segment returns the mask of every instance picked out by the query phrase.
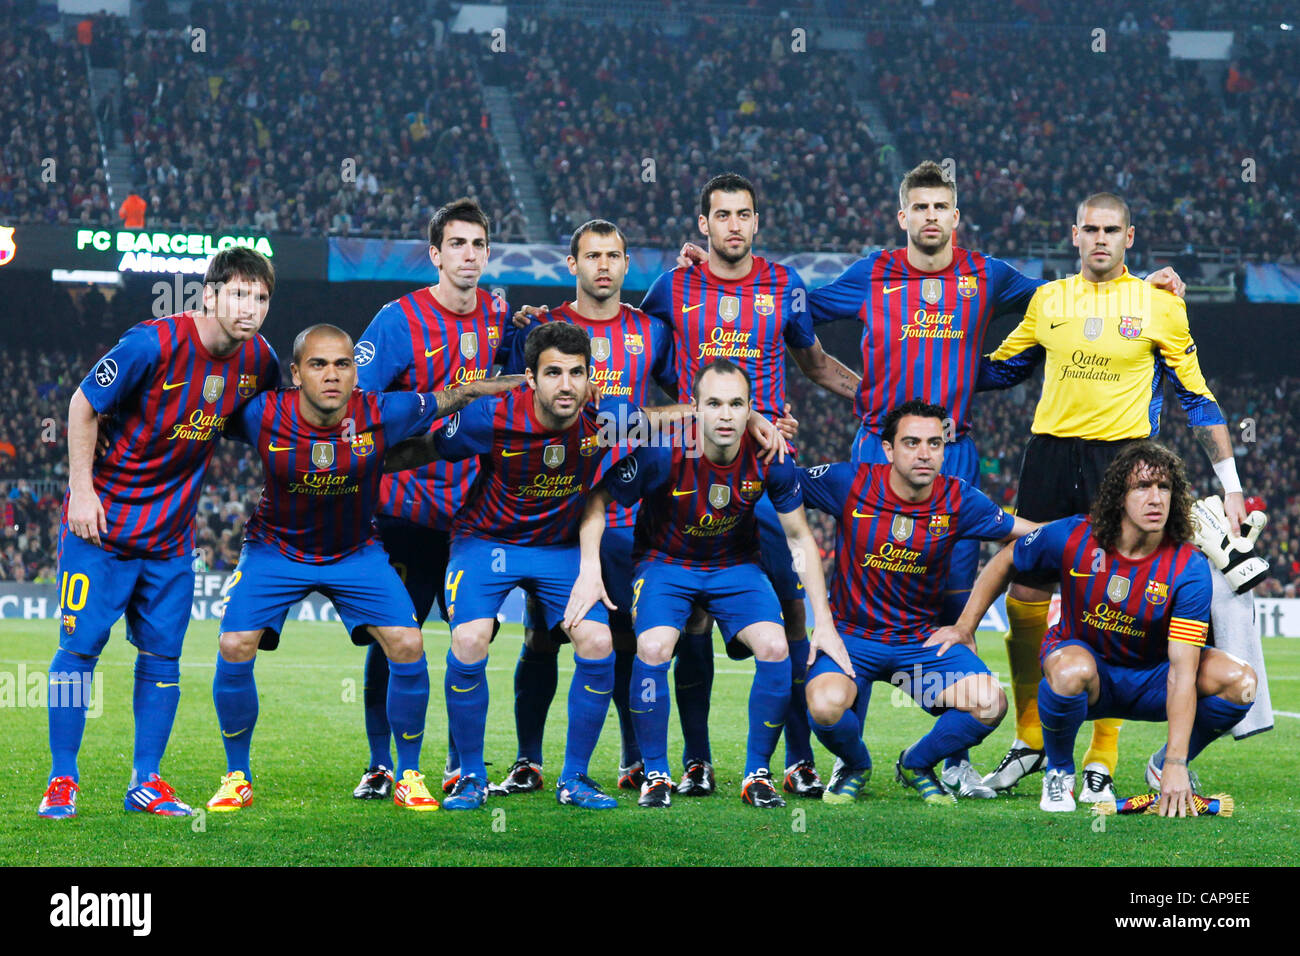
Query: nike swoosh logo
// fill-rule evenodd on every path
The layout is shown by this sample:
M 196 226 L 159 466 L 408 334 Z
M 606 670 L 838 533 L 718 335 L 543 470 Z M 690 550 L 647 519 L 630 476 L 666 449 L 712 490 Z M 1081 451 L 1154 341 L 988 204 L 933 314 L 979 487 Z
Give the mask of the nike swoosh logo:
M 402 734 L 402 738 L 406 740 L 413 740 L 418 738 L 423 735 L 423 731 L 421 731 L 415 735 L 411 735 L 404 732 Z
M 648 710 L 641 711 L 643 710 L 637 710 L 633 708 L 629 708 L 630 713 L 639 714 L 647 714 L 652 712 Z
M 170 683 L 156 682 L 155 686 L 159 688 L 179 687 L 179 683 Z
M 292 446 L 278 446 L 271 442 L 268 446 L 268 451 L 272 452 L 292 450 Z
M 891 294 L 905 288 L 905 284 L 893 287 L 885 286 L 883 289 L 883 293 L 887 295 Z
M 682 490 L 674 489 L 672 492 L 673 496 L 680 496 L 689 495 L 694 493 L 695 489 L 687 490 Z
M 433 356 L 437 354 L 446 348 L 445 345 L 436 349 L 430 350 L 426 349 L 424 353 L 425 357 L 428 358 Z
M 233 738 L 238 736 L 248 730 L 247 727 L 233 733 L 229 733 L 222 731 L 223 737 L 229 738 Z
M 452 690 L 459 693 L 466 693 L 471 691 L 478 687 L 481 682 L 475 682 L 477 683 L 467 688 L 460 688 L 455 685 L 451 685 Z
M 1078 572 L 1071 568 L 1069 571 L 1070 575 L 1074 577 L 1089 577 L 1094 576 L 1095 573 L 1084 573 Z
M 171 390 L 182 386 L 188 383 L 184 381 L 176 383 L 163 383 L 163 391 Z
M 527 454 L 527 450 L 519 451 L 514 451 L 502 450 L 502 457 L 514 457 L 522 455 Z
M 588 684 L 584 684 L 584 689 L 591 693 L 604 695 L 607 694 L 612 694 L 612 689 L 603 691 L 592 688 Z
M 852 516 L 858 518 L 869 518 L 877 516 L 873 513 L 865 514 L 861 513 L 855 508 L 852 513 Z
M 1058 327 L 1067 324 L 1069 320 L 1065 320 L 1067 321 L 1056 323 L 1050 324 L 1049 329 L 1053 330 Z
M 67 685 L 71 685 L 76 684 L 81 682 L 78 681 L 50 681 L 50 686 Z
M 767 721 L 764 721 L 764 726 L 771 728 L 779 728 L 783 726 L 783 722 L 777 722 L 775 723 Z
M 701 303 L 696 305 L 687 307 L 688 306 L 682 306 L 682 314 L 688 313 L 702 307 L 704 303 Z

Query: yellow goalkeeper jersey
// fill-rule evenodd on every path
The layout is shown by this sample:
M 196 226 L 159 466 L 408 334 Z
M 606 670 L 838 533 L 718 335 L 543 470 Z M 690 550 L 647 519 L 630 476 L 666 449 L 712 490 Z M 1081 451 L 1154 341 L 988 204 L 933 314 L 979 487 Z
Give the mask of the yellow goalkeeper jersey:
M 1031 427 L 1033 433 L 1106 441 L 1157 436 L 1165 378 L 1170 379 L 1192 426 L 1224 423 L 1223 415 L 1201 372 L 1183 300 L 1125 272 L 1107 283 L 1091 283 L 1078 274 L 1042 285 L 1034 293 L 1022 321 L 981 364 L 977 389 L 1010 387 L 1027 377 L 1041 360 L 1045 363 L 1043 389 Z

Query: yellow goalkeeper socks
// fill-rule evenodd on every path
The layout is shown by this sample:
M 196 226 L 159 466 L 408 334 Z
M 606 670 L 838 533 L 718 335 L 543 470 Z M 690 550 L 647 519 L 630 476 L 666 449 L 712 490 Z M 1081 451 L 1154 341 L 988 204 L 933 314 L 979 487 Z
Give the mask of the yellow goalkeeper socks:
M 1084 759 L 1084 766 L 1097 761 L 1105 765 L 1109 774 L 1114 777 L 1118 759 L 1118 735 L 1124 721 L 1116 718 L 1107 718 L 1094 721 L 1091 742 Z
M 1007 596 L 1006 605 L 1010 629 L 1006 642 L 1016 714 L 1016 736 L 1032 749 L 1043 749 L 1043 739 L 1037 704 L 1038 686 L 1042 676 L 1039 660 L 1039 652 L 1047 627 L 1047 618 L 1050 601 L 1026 602 Z

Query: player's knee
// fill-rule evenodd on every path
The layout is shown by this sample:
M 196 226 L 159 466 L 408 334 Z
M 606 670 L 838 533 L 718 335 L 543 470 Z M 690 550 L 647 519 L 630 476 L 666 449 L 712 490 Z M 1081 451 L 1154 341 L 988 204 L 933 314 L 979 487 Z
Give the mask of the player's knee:
M 423 642 L 421 632 L 414 628 L 394 629 L 387 634 L 387 656 L 392 661 L 400 663 L 408 663 L 418 661 L 423 653 Z
M 814 721 L 823 726 L 829 726 L 837 723 L 852 703 L 854 688 L 851 681 L 815 680 L 807 685 L 806 697 L 809 713 Z
M 980 675 L 975 692 L 975 707 L 971 712 L 977 719 L 989 726 L 997 726 L 1003 718 L 1008 708 L 1008 702 L 1004 691 L 991 675 Z
M 685 630 L 689 633 L 701 633 L 707 628 L 711 628 L 712 624 L 712 619 L 708 612 L 699 606 L 694 606 L 688 619 Z
M 1090 655 L 1083 653 L 1074 653 L 1073 649 L 1068 649 L 1059 656 L 1046 662 L 1045 673 L 1052 691 L 1063 696 L 1076 696 L 1084 691 L 1090 682 L 1096 675 L 1096 666 Z
M 451 650 L 456 659 L 464 664 L 474 664 L 488 656 L 488 648 L 491 636 L 490 630 L 471 630 L 459 628 L 453 631 L 451 642 Z
M 219 637 L 219 652 L 221 657 L 229 663 L 242 663 L 253 659 L 256 654 L 261 631 L 246 631 L 244 632 L 222 632 Z
M 780 662 L 790 657 L 790 649 L 783 633 L 778 635 L 765 635 L 751 640 L 751 647 L 757 660 L 765 662 Z
M 675 641 L 662 637 L 643 637 L 637 640 L 636 650 L 637 656 L 645 663 L 652 666 L 657 666 L 667 663 L 671 658 Z
M 1257 689 L 1257 675 L 1253 667 L 1244 662 L 1238 662 L 1234 667 L 1230 679 L 1227 696 L 1232 702 L 1240 704 L 1250 704 L 1255 700 Z

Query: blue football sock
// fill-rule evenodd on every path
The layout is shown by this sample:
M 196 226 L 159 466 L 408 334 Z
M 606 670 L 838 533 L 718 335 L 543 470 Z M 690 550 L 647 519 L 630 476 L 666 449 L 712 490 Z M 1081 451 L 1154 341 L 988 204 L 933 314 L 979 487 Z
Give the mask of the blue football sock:
M 526 759 L 539 765 L 543 763 L 543 744 L 545 724 L 550 707 L 556 692 L 558 679 L 558 653 L 553 651 L 535 651 L 524 645 L 517 663 L 514 676 L 515 703 L 514 710 L 518 746 L 517 759 Z
M 745 775 L 762 768 L 768 767 L 789 709 L 791 678 L 790 657 L 780 661 L 756 661 L 756 668 L 748 701 L 748 713 L 749 727 L 747 741 Z
M 976 745 L 992 732 L 993 728 L 986 725 L 969 713 L 951 708 L 941 714 L 930 731 L 908 750 L 903 760 L 903 766 L 910 769 L 931 769 L 941 760 L 952 753 Z
M 59 647 L 53 657 L 48 674 L 48 714 L 49 742 L 52 758 L 50 780 L 60 776 L 69 776 L 79 781 L 77 757 L 84 732 L 87 712 L 93 690 L 94 670 L 99 658 L 80 657 Z
M 944 767 L 947 768 L 960 765 L 964 761 L 968 761 L 970 757 L 969 749 L 963 749 L 947 757 L 944 762 Z
M 1234 703 L 1215 695 L 1200 698 L 1197 703 L 1196 713 L 1188 744 L 1188 762 L 1192 760 L 1214 740 L 1230 729 L 1243 719 L 1253 705 Z
M 233 664 L 218 654 L 213 686 L 213 699 L 227 757 L 227 772 L 243 771 L 246 779 L 251 781 L 250 758 L 251 740 L 258 715 L 259 705 L 254 676 L 255 659 Z
M 133 785 L 148 780 L 151 774 L 160 774 L 160 763 L 172 730 L 180 698 L 180 669 L 178 660 L 139 652 L 136 659 L 133 704 L 135 728 L 134 733 Z
M 712 761 L 708 729 L 708 720 L 714 671 L 712 630 L 704 634 L 683 633 L 676 649 L 676 662 L 674 666 L 674 691 L 684 740 L 683 765 L 687 766 L 694 760 Z
M 852 708 L 863 736 L 865 735 L 865 725 L 872 689 L 872 681 L 868 678 L 859 676 L 855 681 L 857 692 Z M 863 740 L 864 747 L 867 751 L 867 767 L 871 766 L 869 749 Z
M 940 626 L 946 626 L 954 624 L 959 618 L 970 595 L 970 589 L 955 591 L 944 591 L 938 622 Z M 969 749 L 964 749 L 945 758 L 944 764 L 945 768 L 957 766 L 970 759 Z
M 791 690 L 785 718 L 785 765 L 789 767 L 804 761 L 812 762 L 814 758 L 811 743 L 811 736 L 806 699 L 806 680 L 808 643 L 805 639 L 790 645 L 789 658 L 791 665 Z
M 833 754 L 842 760 L 850 770 L 859 770 L 871 767 L 871 759 L 868 751 L 862 740 L 862 728 L 854 708 L 847 708 L 836 723 L 825 726 L 813 721 L 811 725 L 812 730 L 824 746 Z
M 449 648 L 447 655 L 444 685 L 450 733 L 458 749 L 458 763 L 462 776 L 475 776 L 486 786 L 487 776 L 483 753 L 485 727 L 488 709 L 489 696 L 486 674 L 487 658 L 473 664 L 462 664 Z
M 621 736 L 621 744 L 620 767 L 628 767 L 642 759 L 637 742 L 629 707 L 629 694 L 635 652 L 615 650 L 615 663 L 613 702 L 618 714 Z
M 445 767 L 449 770 L 453 770 L 460 767 L 460 755 L 449 724 L 448 733 L 448 755 Z
M 667 755 L 667 736 L 671 705 L 667 679 L 669 664 L 649 665 L 635 655 L 631 675 L 630 711 L 646 772 L 670 773 Z
M 574 651 L 575 672 L 570 685 L 568 700 L 568 727 L 564 763 L 559 780 L 568 781 L 580 774 L 587 774 L 590 760 L 606 718 L 614 686 L 614 653 L 599 659 L 581 657 Z
M 400 781 L 406 770 L 419 771 L 420 756 L 430 692 L 430 682 L 426 657 L 422 654 L 418 662 L 389 662 L 390 677 L 388 682 L 387 715 L 395 742 L 397 757 L 395 776 Z
M 388 660 L 381 646 L 376 642 L 368 646 L 364 669 L 363 690 L 364 721 L 370 750 L 370 767 L 383 766 L 390 769 L 394 766 L 390 746 L 391 730 L 387 715 L 389 672 Z
M 1063 696 L 1052 690 L 1045 676 L 1040 680 L 1038 694 L 1038 709 L 1041 722 L 1048 769 L 1058 769 L 1070 773 L 1075 773 L 1074 746 L 1079 729 L 1086 717 L 1088 707 L 1087 692 L 1072 696 Z

